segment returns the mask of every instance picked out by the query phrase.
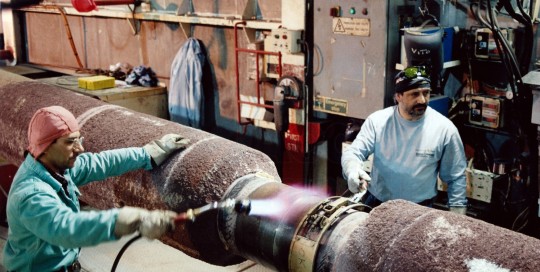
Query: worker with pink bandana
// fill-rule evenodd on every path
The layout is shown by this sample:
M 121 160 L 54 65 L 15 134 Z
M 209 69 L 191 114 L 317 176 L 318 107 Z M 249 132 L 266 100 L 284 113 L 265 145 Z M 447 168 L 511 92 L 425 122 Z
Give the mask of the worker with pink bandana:
M 163 210 L 152 211 L 129 206 L 100 211 L 81 211 L 78 199 L 80 193 L 77 187 L 95 181 L 103 180 L 109 177 L 121 175 L 132 170 L 142 169 L 149 170 L 163 162 L 174 151 L 184 148 L 190 141 L 175 134 L 168 134 L 142 147 L 125 148 L 94 153 L 84 152 L 83 141 L 78 122 L 71 112 L 60 106 L 50 106 L 38 110 L 33 116 L 29 124 L 28 135 L 29 144 L 25 160 L 20 166 L 14 178 L 8 197 L 7 207 L 8 237 L 3 253 L 3 262 L 8 271 L 80 271 L 80 265 L 77 260 L 81 247 L 92 246 L 103 242 L 116 240 L 123 236 L 139 231 L 141 235 L 150 239 L 157 239 L 173 227 L 173 220 L 176 216 L 175 212 Z

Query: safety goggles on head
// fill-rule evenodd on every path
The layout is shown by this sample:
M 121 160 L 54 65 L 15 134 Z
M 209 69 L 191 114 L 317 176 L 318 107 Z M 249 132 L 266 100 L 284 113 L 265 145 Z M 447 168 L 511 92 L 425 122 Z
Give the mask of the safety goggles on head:
M 408 67 L 403 70 L 403 76 L 409 79 L 414 79 L 420 77 L 425 77 L 423 78 L 429 77 L 428 73 L 425 67 L 423 66 L 411 66 L 413 67 Z
M 398 73 L 395 78 L 395 93 L 402 93 L 408 90 L 419 88 L 431 88 L 431 81 L 429 78 L 428 72 L 424 66 L 412 66 L 406 68 Z

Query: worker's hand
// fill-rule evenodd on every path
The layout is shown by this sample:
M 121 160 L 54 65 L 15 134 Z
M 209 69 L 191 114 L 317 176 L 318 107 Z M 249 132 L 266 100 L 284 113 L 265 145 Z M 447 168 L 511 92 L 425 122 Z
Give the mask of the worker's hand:
M 160 237 L 169 231 L 174 229 L 174 220 L 177 215 L 175 212 L 162 210 L 155 210 L 147 213 L 143 215 L 139 229 L 141 235 L 150 239 L 156 239 Z
M 160 165 L 169 156 L 175 151 L 184 148 L 189 143 L 189 139 L 184 138 L 177 134 L 165 134 L 162 138 L 158 140 L 154 140 L 147 144 L 143 147 L 149 154 L 152 158 L 156 165 Z
M 151 211 L 140 208 L 127 206 L 120 209 L 115 226 L 114 232 L 117 237 L 119 237 L 130 234 L 136 231 L 140 231 L 141 235 L 150 239 L 155 239 L 161 237 L 166 232 L 173 229 L 174 227 L 173 221 L 177 214 L 171 211 L 157 210 Z
M 371 179 L 369 175 L 364 171 L 360 170 L 357 175 L 352 175 L 347 179 L 348 185 L 348 189 L 353 193 L 358 193 L 358 192 L 367 190 L 368 184 L 368 183 Z
M 361 164 L 357 162 L 349 161 L 343 168 L 343 172 L 348 184 L 348 189 L 353 193 L 357 193 L 363 191 L 367 189 L 368 183 L 371 179 L 369 175 L 363 170 Z
M 465 207 L 467 206 L 464 206 L 460 207 L 449 207 L 449 211 L 457 214 L 466 215 L 467 208 Z

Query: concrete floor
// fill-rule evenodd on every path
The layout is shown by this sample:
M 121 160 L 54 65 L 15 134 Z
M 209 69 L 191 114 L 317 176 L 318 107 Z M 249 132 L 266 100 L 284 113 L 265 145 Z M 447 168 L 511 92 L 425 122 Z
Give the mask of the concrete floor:
M 177 271 L 204 272 L 232 272 L 236 271 L 255 272 L 269 272 L 274 271 L 261 265 L 248 260 L 240 264 L 226 267 L 215 266 L 190 257 L 178 250 L 162 243 L 157 240 L 150 240 L 142 238 L 132 243 L 124 253 L 118 264 L 116 271 L 121 272 L 149 272 L 154 271 L 158 272 Z M 83 248 L 79 260 L 85 272 L 100 272 L 111 271 L 112 266 L 116 257 L 120 250 L 134 235 L 124 237 L 117 242 L 104 243 L 94 247 Z M 7 235 L 7 228 L 0 226 L 0 247 L 3 251 Z M 0 266 L 0 272 L 4 272 L 7 270 L 2 266 Z M 2 252 L 0 250 L 0 260 L 2 260 Z

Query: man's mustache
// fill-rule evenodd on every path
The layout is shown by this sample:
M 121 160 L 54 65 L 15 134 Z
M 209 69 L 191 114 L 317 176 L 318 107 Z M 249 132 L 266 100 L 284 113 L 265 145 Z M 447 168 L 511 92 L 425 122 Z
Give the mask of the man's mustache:
M 427 105 L 425 104 L 418 104 L 420 105 L 416 105 L 412 108 L 415 109 L 426 109 L 427 107 Z

